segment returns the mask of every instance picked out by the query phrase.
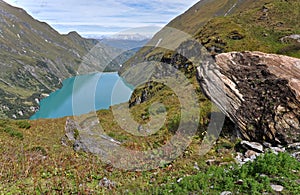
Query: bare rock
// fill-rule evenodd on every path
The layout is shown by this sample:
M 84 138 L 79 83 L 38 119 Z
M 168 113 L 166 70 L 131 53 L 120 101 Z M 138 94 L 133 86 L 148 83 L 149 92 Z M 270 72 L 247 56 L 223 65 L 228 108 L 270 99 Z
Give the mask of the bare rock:
M 243 140 L 242 142 L 241 140 L 241 144 L 244 148 L 257 151 L 258 152 L 262 153 L 264 152 L 263 147 L 260 143 L 255 142 L 251 142 Z
M 208 159 L 207 161 L 206 159 L 206 164 L 210 166 L 215 164 L 216 162 L 216 160 L 212 159 Z
M 221 195 L 231 195 L 233 193 L 229 191 L 225 191 L 220 194 Z
M 235 184 L 239 185 L 243 185 L 244 181 L 240 179 L 241 180 L 236 181 Z
M 263 146 L 267 148 L 271 148 L 272 146 L 272 144 L 267 142 L 263 142 Z
M 300 141 L 300 59 L 280 55 L 261 53 L 263 52 L 232 52 L 216 55 L 216 62 L 208 61 L 197 68 L 198 77 L 201 87 L 205 93 L 220 109 L 225 114 L 237 125 L 244 139 L 255 141 L 262 143 L 266 141 L 273 145 L 280 144 L 290 144 Z
M 248 158 L 252 159 L 256 159 L 257 155 L 257 152 L 256 152 L 252 150 L 248 150 L 245 154 L 245 157 Z
M 89 150 L 85 144 L 83 143 L 79 134 L 80 127 L 79 126 L 73 119 L 67 118 L 65 128 L 65 135 L 61 140 L 62 145 L 66 146 L 70 146 L 73 147 L 74 151 L 79 152 L 77 151 L 83 150 L 81 151 L 89 152 Z
M 290 149 L 300 150 L 300 142 L 298 143 L 289 144 L 288 147 Z
M 286 151 L 285 148 L 276 147 L 272 147 L 270 148 L 272 152 L 276 154 L 285 152 Z
M 237 152 L 237 157 L 236 155 L 235 159 L 238 164 L 244 164 L 244 160 L 243 162 L 244 158 L 244 155 L 241 153 Z
M 300 163 L 300 152 L 296 152 L 291 155 L 298 160 Z
M 274 191 L 279 192 L 283 191 L 284 187 L 280 185 L 271 185 L 271 187 Z
M 294 34 L 292 35 L 286 36 L 280 39 L 281 42 L 283 43 L 287 43 L 293 41 L 298 41 L 296 42 L 300 43 L 300 35 L 298 34 Z
M 65 136 L 71 141 L 75 141 L 77 137 L 77 133 L 75 132 L 77 132 L 79 128 L 75 121 L 69 118 L 67 118 L 65 128 Z

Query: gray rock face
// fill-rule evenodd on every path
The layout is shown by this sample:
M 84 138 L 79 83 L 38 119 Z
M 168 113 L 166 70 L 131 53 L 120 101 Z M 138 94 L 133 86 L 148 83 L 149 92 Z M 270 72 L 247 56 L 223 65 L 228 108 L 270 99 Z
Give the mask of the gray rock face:
M 66 134 L 64 135 L 71 141 L 75 141 L 77 136 L 76 135 L 76 130 L 78 131 L 79 128 L 75 121 L 69 118 L 66 121 L 65 130 Z
M 61 141 L 63 145 L 69 146 L 68 145 L 73 147 L 74 151 L 79 152 L 77 151 L 83 150 L 81 151 L 89 152 L 89 150 L 85 144 L 83 143 L 79 134 L 80 126 L 73 120 L 69 118 L 66 120 L 65 131 L 65 137 L 63 137 Z
M 215 63 L 208 62 L 197 68 L 198 77 L 201 87 L 206 94 L 239 128 L 244 139 L 261 142 L 266 141 L 275 144 L 287 144 L 296 142 L 300 140 L 300 127 L 299 123 L 300 119 L 300 59 L 284 56 L 272 54 L 267 54 L 259 52 L 231 52 L 217 55 Z

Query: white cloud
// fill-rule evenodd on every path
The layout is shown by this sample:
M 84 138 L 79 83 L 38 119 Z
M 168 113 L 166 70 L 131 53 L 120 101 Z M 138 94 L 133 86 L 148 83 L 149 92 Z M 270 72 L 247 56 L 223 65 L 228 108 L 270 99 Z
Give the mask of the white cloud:
M 162 26 L 168 23 L 173 18 L 182 13 L 199 0 L 184 0 L 179 1 L 163 0 L 130 0 L 132 1 L 124 0 L 88 0 L 84 1 L 80 0 L 4 0 L 7 2 L 15 6 L 21 7 L 34 17 L 42 21 L 44 21 L 55 27 L 59 32 L 66 33 L 65 30 L 70 30 L 70 27 L 79 32 L 87 31 L 81 26 L 90 26 L 94 25 L 96 31 L 95 33 L 103 32 L 103 28 L 107 28 L 104 32 L 116 32 L 130 28 L 153 25 Z M 101 27 L 99 31 L 97 31 L 97 27 Z M 91 27 L 87 30 L 90 31 Z

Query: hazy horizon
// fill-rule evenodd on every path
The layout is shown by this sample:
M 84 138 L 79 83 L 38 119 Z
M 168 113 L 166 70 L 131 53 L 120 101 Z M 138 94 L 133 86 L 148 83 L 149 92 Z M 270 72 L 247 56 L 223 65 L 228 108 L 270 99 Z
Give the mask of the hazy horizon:
M 153 35 L 162 27 L 166 25 L 171 20 L 185 11 L 199 0 L 174 1 L 168 0 L 163 1 L 161 0 L 148 1 L 144 0 L 134 1 L 114 0 L 116 1 L 106 0 L 92 0 L 88 1 L 70 0 L 59 1 L 57 0 L 26 0 L 22 1 L 18 0 L 3 0 L 6 2 L 14 6 L 22 8 L 35 18 L 41 21 L 46 22 L 62 34 L 66 34 L 71 31 L 76 31 L 83 36 L 88 37 L 108 35 L 112 35 L 124 31 L 130 31 L 130 29 L 140 29 L 142 34 L 144 33 Z M 142 29 L 147 29 L 147 33 L 146 31 Z

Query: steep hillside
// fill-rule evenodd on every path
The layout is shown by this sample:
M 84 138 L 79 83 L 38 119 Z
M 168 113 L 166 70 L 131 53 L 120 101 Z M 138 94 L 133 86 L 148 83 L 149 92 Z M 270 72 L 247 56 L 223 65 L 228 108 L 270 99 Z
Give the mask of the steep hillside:
M 216 54 L 233 51 L 259 51 L 267 53 L 282 54 L 300 58 L 300 28 L 299 24 L 300 2 L 297 0 L 280 0 L 266 1 L 262 0 L 260 1 L 201 1 L 188 11 L 171 22 L 151 40 L 151 46 L 142 48 L 126 65 L 120 73 L 126 76 L 125 71 L 133 67 L 137 67 L 140 62 L 150 61 L 163 62 L 183 71 L 197 87 L 199 84 L 196 79 L 196 66 L 203 66 L 206 57 L 213 61 Z M 130 101 L 130 106 L 139 104 L 141 99 L 144 102 L 158 98 L 158 92 L 152 90 L 155 86 L 148 87 L 147 85 L 143 85 L 134 91 L 133 95 Z M 204 52 L 199 44 L 192 43 L 183 39 L 177 39 L 181 37 L 176 35 L 179 29 L 194 35 L 189 37 L 195 40 L 209 52 Z M 158 65 L 156 68 L 159 73 L 163 74 L 172 75 L 172 73 L 163 66 Z M 202 9 L 202 15 L 194 16 L 197 11 L 197 6 L 200 6 L 198 10 Z M 172 50 L 164 49 L 165 45 L 172 48 L 177 43 L 178 47 Z M 168 90 L 161 87 L 165 94 L 169 94 Z M 225 11 L 224 5 L 231 7 Z M 212 13 L 208 18 L 207 10 Z M 177 30 L 169 27 L 178 27 Z M 216 4 L 221 4 L 224 6 L 216 6 Z M 134 78 L 128 82 L 134 82 Z M 154 74 L 152 78 L 157 77 Z M 209 111 L 205 114 L 209 115 Z M 281 98 L 277 95 L 276 98 Z M 185 56 L 180 55 L 184 53 Z
M 142 48 L 139 52 L 128 61 L 120 72 L 121 76 L 127 70 L 137 65 L 142 62 L 149 61 L 165 62 L 177 68 L 181 69 L 191 78 L 196 76 L 195 66 L 199 65 L 203 59 L 199 56 L 191 56 L 190 58 L 197 58 L 197 64 L 194 64 L 184 57 L 178 54 L 179 49 L 187 55 L 194 55 L 196 51 L 201 51 L 194 45 L 192 45 L 183 39 L 181 39 L 181 35 L 194 40 L 204 47 L 212 57 L 218 53 L 234 51 L 261 51 L 267 53 L 274 53 L 287 55 L 295 57 L 300 57 L 300 28 L 299 24 L 300 2 L 296 0 L 288 0 L 290 1 L 279 0 L 271 1 L 267 0 L 247 1 L 249 0 L 227 1 L 207 0 L 199 2 L 183 14 L 172 21 L 163 29 L 154 36 L 147 46 Z M 142 95 L 143 87 L 147 92 L 147 87 L 142 86 L 134 92 L 134 99 Z M 169 47 L 174 49 L 165 49 Z M 133 98 L 130 102 L 134 102 Z
M 174 88 L 154 81 L 138 88 L 130 100 L 130 113 L 125 118 L 115 115 L 129 104 L 116 105 L 107 110 L 97 111 L 97 118 L 90 115 L 83 117 L 82 125 L 92 124 L 92 128 L 81 129 L 71 118 L 32 121 L 20 120 L 0 119 L 0 194 L 150 194 L 300 194 L 300 143 L 291 144 L 287 146 L 273 145 L 267 142 L 262 144 L 238 139 L 232 134 L 233 127 L 226 121 L 220 136 L 212 148 L 207 152 L 208 143 L 204 139 L 211 115 L 214 108 L 201 91 L 196 76 L 196 65 L 192 63 L 198 60 L 197 65 L 203 60 L 200 55 L 192 62 L 179 54 L 182 49 L 192 56 L 199 53 L 199 47 L 195 47 L 192 41 L 187 41 L 181 44 L 182 39 L 176 40 L 177 36 L 173 36 L 172 31 L 167 30 L 159 32 L 152 41 L 153 45 L 165 42 L 180 44 L 179 48 L 169 51 L 156 47 L 145 47 L 129 61 L 124 70 L 145 60 L 155 60 L 167 63 L 181 70 L 195 86 L 199 104 L 193 107 L 200 110 L 199 125 L 188 146 L 177 158 L 165 161 L 162 157 L 178 153 L 179 143 L 173 139 L 177 135 L 181 139 L 180 118 L 186 118 L 178 111 L 183 108 L 180 99 L 171 89 L 178 88 L 181 94 L 186 94 L 188 87 L 184 81 L 182 90 L 177 84 Z M 274 52 L 287 51 L 288 55 L 298 55 L 297 46 L 300 35 L 298 26 L 299 0 L 270 0 L 268 4 L 261 0 L 201 0 L 198 4 L 169 24 L 190 34 L 207 48 L 209 59 L 219 52 L 238 50 L 259 49 Z M 28 46 L 26 52 L 31 52 L 33 57 L 23 54 L 13 44 L 27 44 L 28 40 L 22 42 L 12 35 L 11 25 L 6 34 L 17 39 L 10 47 L 18 52 L 6 52 L 7 61 L 2 66 L 15 71 L 10 75 L 18 75 L 18 70 L 28 73 L 28 79 L 23 81 L 41 83 L 35 89 L 38 93 L 51 91 L 43 83 L 48 84 L 46 77 L 33 77 L 34 72 L 38 76 L 42 73 L 49 76 L 50 72 L 64 69 L 61 65 L 73 67 L 68 74 L 62 73 L 62 78 L 71 75 L 74 70 L 84 74 L 95 68 L 99 52 L 110 53 L 99 45 L 91 50 L 87 56 L 83 55 L 93 42 L 82 39 L 75 32 L 61 37 L 54 30 L 52 44 L 48 43 L 46 51 L 42 52 L 38 42 L 28 42 L 40 48 L 31 50 Z M 14 102 L 23 101 L 22 97 L 30 96 L 33 90 L 23 87 L 19 77 L 12 82 L 11 77 L 3 73 L 3 89 L 12 95 L 3 94 L 2 99 Z M 241 79 L 241 84 L 246 83 L 251 87 L 259 85 L 264 80 L 259 77 L 265 72 L 257 70 L 254 75 L 244 67 L 244 71 L 234 70 Z M 126 161 L 117 154 L 109 161 L 105 161 L 105 149 L 115 152 L 110 145 L 99 145 L 98 141 L 104 139 L 119 145 L 121 149 L 130 149 L 123 153 L 131 161 Z M 149 125 L 163 124 L 156 132 L 149 131 L 147 123 L 157 116 L 163 115 L 167 112 L 166 119 Z M 136 164 L 144 165 L 146 169 L 142 169 L 127 171 L 133 158 Z M 150 154 L 150 158 L 140 159 L 132 152 L 144 152 Z M 167 68 L 161 66 L 157 73 L 169 75 L 173 73 Z M 132 128 L 131 120 L 126 119 L 130 114 L 140 125 L 136 128 Z M 267 12 L 269 17 L 268 22 L 259 22 L 260 15 Z M 247 104 L 247 109 L 260 114 L 261 110 L 251 104 Z M 160 150 L 169 143 L 175 144 L 176 150 L 167 147 L 168 152 Z M 104 131 L 93 131 L 98 123 L 93 122 L 98 119 Z M 161 162 L 157 167 L 149 168 L 153 159 Z M 79 148 L 84 145 L 85 140 L 95 149 Z M 87 67 L 76 69 L 82 58 Z M 123 128 L 117 119 L 121 119 L 129 129 Z M 62 61 L 58 63 L 50 54 L 56 55 Z M 135 81 L 139 80 L 143 72 L 137 72 Z M 282 20 L 282 26 L 277 28 L 276 20 Z M 125 169 L 117 168 L 115 164 L 122 164 Z M 262 92 L 257 97 L 264 96 L 270 92 Z M 106 55 L 100 59 L 106 61 L 110 56 Z M 287 123 L 291 123 L 291 118 L 287 115 Z M 244 74 L 254 81 L 244 79 Z M 278 97 L 276 93 L 268 102 Z M 79 52 L 74 58 L 72 51 Z M 36 41 L 45 42 L 37 36 Z M 53 85 L 48 85 L 55 88 L 59 81 Z M 36 21 L 36 25 L 46 26 Z M 101 151 L 101 156 L 93 155 Z M 185 101 L 190 102 L 190 98 L 184 98 Z M 262 35 L 262 29 L 267 30 Z M 37 64 L 35 60 L 42 60 Z M 192 116 L 188 119 L 196 120 Z M 285 96 L 284 91 L 280 97 Z M 260 68 L 264 67 L 259 63 Z
M 0 76 L 0 93 L 1 97 L 0 104 L 0 117 L 19 118 L 27 118 L 34 112 L 38 105 L 39 98 L 42 98 L 42 94 L 46 95 L 61 86 L 61 81 L 66 78 L 75 75 L 84 56 L 93 48 L 93 52 L 99 54 L 97 60 L 106 64 L 112 59 L 105 55 L 100 55 L 103 53 L 113 53 L 117 50 L 102 45 L 94 40 L 88 40 L 83 38 L 75 32 L 71 32 L 66 35 L 61 35 L 45 23 L 37 21 L 21 9 L 13 7 L 0 0 L 0 54 L 1 60 L 0 65 L 1 69 Z M 118 49 L 116 53 L 121 53 Z M 87 68 L 91 65 L 87 63 Z M 97 44 L 96 49 L 93 47 Z
M 134 57 L 129 60 L 120 72 L 121 73 L 130 67 L 140 62 L 151 59 L 151 60 L 155 59 L 160 60 L 165 54 L 170 52 L 160 47 L 153 47 L 159 42 L 161 43 L 158 45 L 168 45 L 171 43 L 179 45 L 183 41 L 178 38 L 178 33 L 181 31 L 187 34 L 192 37 L 204 26 L 213 18 L 220 18 L 232 15 L 249 10 L 256 8 L 262 7 L 264 3 L 271 2 L 271 0 L 255 0 L 257 1 L 249 0 L 201 0 L 187 11 L 170 22 L 167 26 L 157 33 L 147 45 L 148 45 L 140 50 Z
M 195 38 L 213 54 L 232 51 L 243 51 L 247 50 L 254 51 L 260 51 L 268 53 L 274 53 L 287 55 L 300 58 L 300 25 L 299 21 L 300 15 L 300 2 L 295 0 L 285 1 L 276 0 L 270 3 L 261 4 L 260 6 L 254 9 L 249 9 L 244 12 L 225 17 L 219 17 L 211 20 L 196 33 Z

